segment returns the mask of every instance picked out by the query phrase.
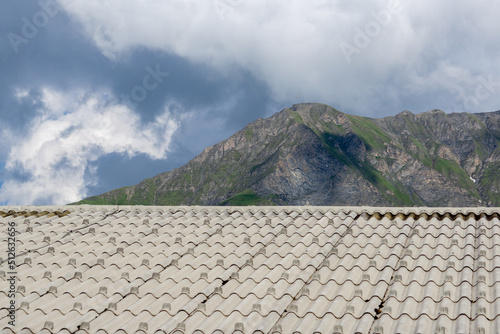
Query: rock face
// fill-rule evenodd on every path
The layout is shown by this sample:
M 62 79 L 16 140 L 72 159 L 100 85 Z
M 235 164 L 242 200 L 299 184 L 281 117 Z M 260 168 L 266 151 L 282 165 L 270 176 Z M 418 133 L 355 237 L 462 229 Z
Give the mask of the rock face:
M 83 200 L 78 203 L 101 204 L 187 205 L 267 205 L 272 204 L 285 205 L 454 206 L 500 206 L 500 112 L 470 114 L 466 113 L 447 114 L 437 109 L 416 115 L 406 111 L 392 117 L 374 119 L 344 114 L 326 105 L 310 103 L 296 105 L 285 109 L 269 118 L 256 120 L 229 138 L 208 148 L 184 166 L 143 181 L 137 185 L 119 189 Z

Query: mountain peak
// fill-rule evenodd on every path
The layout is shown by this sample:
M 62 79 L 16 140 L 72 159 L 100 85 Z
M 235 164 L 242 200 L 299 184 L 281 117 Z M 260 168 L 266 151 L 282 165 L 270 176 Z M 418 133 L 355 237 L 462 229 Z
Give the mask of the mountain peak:
M 414 116 L 416 115 L 412 113 L 412 112 L 408 110 L 404 110 L 402 111 L 395 116 L 406 116 L 406 117 L 410 116 Z

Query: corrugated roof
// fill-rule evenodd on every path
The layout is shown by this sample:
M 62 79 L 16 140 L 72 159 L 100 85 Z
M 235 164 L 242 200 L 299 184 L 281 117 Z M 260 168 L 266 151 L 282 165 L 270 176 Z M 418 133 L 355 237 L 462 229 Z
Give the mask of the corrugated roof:
M 489 208 L 249 207 L 155 207 L 65 206 L 61 207 L 0 207 L 0 229 L 2 237 L 0 248 L 0 327 L 3 333 L 350 333 L 500 333 L 500 227 L 498 210 Z M 16 222 L 17 240 L 16 327 L 8 326 L 8 304 L 7 231 L 9 222 Z

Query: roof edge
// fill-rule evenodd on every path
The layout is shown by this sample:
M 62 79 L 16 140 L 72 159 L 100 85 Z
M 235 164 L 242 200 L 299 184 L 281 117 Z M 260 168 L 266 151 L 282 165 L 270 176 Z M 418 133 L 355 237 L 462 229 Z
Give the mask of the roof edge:
M 443 214 L 474 213 L 478 214 L 483 213 L 489 214 L 496 213 L 500 213 L 500 207 L 382 207 L 360 206 L 154 206 L 132 205 L 94 205 L 83 204 L 79 205 L 43 206 L 34 206 L 30 205 L 24 206 L 0 206 L 0 211 L 68 211 L 72 212 L 92 210 L 98 211 L 102 210 L 106 211 L 121 210 L 129 211 L 134 210 L 146 211 L 155 210 L 165 210 L 185 211 L 190 210 L 201 211 L 205 210 L 212 211 L 242 211 L 246 210 L 255 211 L 306 211 L 311 210 L 318 211 L 342 212 L 347 213 L 351 212 L 375 214 L 376 213 L 391 213 L 395 214 L 400 213 L 408 214 L 413 213 L 426 213 L 430 214 L 434 213 Z

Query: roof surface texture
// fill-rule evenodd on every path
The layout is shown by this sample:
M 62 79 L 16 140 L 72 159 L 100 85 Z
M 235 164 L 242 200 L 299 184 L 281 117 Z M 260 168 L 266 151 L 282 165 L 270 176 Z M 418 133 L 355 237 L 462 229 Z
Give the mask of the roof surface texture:
M 0 207 L 0 330 L 4 333 L 246 333 L 368 333 L 475 334 L 500 332 L 500 227 L 498 210 L 489 208 L 460 208 L 274 207 L 154 207 L 65 206 L 61 207 Z M 8 230 L 16 225 L 15 268 L 8 267 Z M 15 304 L 15 326 L 10 325 L 9 308 L 12 299 Z M 9 296 L 12 272 L 15 276 L 15 299 Z

